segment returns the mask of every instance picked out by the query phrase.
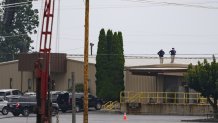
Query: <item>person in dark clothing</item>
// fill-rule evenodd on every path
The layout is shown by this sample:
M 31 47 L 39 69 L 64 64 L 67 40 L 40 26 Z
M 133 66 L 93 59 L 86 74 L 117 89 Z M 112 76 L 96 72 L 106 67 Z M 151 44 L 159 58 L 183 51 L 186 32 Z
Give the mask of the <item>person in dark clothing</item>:
M 169 52 L 169 53 L 171 56 L 171 63 L 174 63 L 174 59 L 175 59 L 176 52 L 175 48 L 172 48 Z
M 160 60 L 160 64 L 163 64 L 163 58 L 165 53 L 162 48 L 157 54 L 159 55 Z

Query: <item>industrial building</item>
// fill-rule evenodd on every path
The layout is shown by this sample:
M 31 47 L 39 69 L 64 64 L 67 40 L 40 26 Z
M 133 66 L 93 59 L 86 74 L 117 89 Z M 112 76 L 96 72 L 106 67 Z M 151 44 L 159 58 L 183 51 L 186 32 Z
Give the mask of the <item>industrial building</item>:
M 10 88 L 15 88 L 21 90 L 22 92 L 29 91 L 35 91 L 36 87 L 36 83 L 34 71 L 34 61 L 36 61 L 37 56 L 35 55 L 21 55 L 19 59 L 20 60 L 16 60 L 7 62 L 0 63 L 0 87 L 1 89 Z M 76 84 L 83 83 L 84 76 L 83 67 L 83 62 L 77 60 L 66 58 L 66 54 L 52 54 L 51 57 L 50 73 L 52 84 L 52 90 L 55 90 L 66 91 L 72 87 L 72 79 L 75 83 Z M 89 63 L 89 87 L 90 93 L 94 94 L 94 96 L 96 92 L 95 85 L 95 64 Z
M 203 98 L 200 95 L 200 94 L 191 89 L 189 89 L 184 81 L 184 73 L 186 73 L 188 65 L 191 63 L 195 65 L 198 61 L 202 61 L 206 58 L 198 57 L 187 58 L 185 57 L 178 57 L 175 59 L 175 63 L 170 63 L 170 57 L 166 57 L 164 60 L 164 64 L 159 64 L 159 57 L 141 56 L 126 56 L 125 61 L 124 80 L 125 90 L 121 92 L 120 99 L 121 111 L 125 112 L 134 113 L 170 114 L 203 114 L 211 111 L 210 105 L 203 103 L 205 100 L 198 101 Z M 0 88 L 14 88 L 19 89 L 24 92 L 25 91 L 35 91 L 34 61 L 35 60 L 31 58 L 26 56 L 18 60 L 0 63 Z M 71 88 L 72 82 L 73 80 L 76 84 L 83 83 L 83 78 L 84 73 L 83 68 L 83 56 L 78 55 L 68 56 L 64 54 L 59 55 L 55 54 L 51 58 L 51 71 L 50 75 L 53 82 L 53 90 L 61 90 L 65 91 Z M 96 96 L 95 73 L 96 73 L 95 66 L 95 56 L 89 56 L 89 85 L 90 93 Z M 207 57 L 208 62 L 212 62 L 212 57 Z M 57 57 L 60 57 L 59 61 Z M 172 110 L 172 106 L 174 107 Z

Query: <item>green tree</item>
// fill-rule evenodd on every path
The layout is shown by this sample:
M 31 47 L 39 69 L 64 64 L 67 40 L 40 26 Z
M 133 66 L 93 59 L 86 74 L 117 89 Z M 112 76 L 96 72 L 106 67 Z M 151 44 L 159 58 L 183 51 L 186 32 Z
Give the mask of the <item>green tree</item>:
M 102 95 L 103 90 L 102 86 L 104 85 L 105 81 L 104 82 L 104 77 L 107 75 L 105 70 L 107 65 L 107 56 L 104 54 L 107 54 L 106 46 L 107 48 L 107 46 L 105 30 L 103 29 L 102 28 L 99 35 L 99 39 L 97 53 L 98 55 L 96 57 L 96 66 L 95 64 L 96 70 L 96 75 L 95 73 L 96 79 L 96 90 L 97 96 L 102 97 L 103 93 Z
M 33 7 L 32 3 L 28 3 L 30 4 L 21 4 L 20 6 L 5 8 L 4 15 L 4 19 L 0 21 L 0 62 L 5 61 L 16 59 L 16 54 L 21 53 L 26 53 L 30 51 L 33 47 L 29 46 L 33 41 L 29 35 L 35 33 L 36 33 L 36 29 L 39 23 L 38 18 L 38 10 L 33 10 L 32 7 Z M 25 2 L 27 2 L 24 0 L 16 0 L 16 3 Z
M 108 30 L 106 35 L 104 30 L 103 28 L 100 32 L 96 60 L 96 86 L 97 96 L 102 98 L 106 100 L 118 100 L 120 95 L 120 90 L 121 92 L 124 88 L 124 79 L 123 81 L 124 75 L 123 76 L 124 67 L 124 63 L 123 46 L 122 33 L 120 32 L 116 33 L 118 32 L 113 33 L 112 30 Z
M 124 73 L 123 75 L 124 67 L 124 59 L 122 43 L 122 34 L 123 33 L 119 32 L 120 34 L 119 36 L 117 32 L 116 31 L 113 35 L 112 46 L 112 54 L 111 52 L 112 59 L 110 60 L 112 65 L 111 66 L 111 73 L 113 78 L 112 79 L 112 84 L 117 86 L 115 87 L 111 87 L 114 88 L 114 92 L 113 90 L 115 96 L 114 99 L 119 99 L 120 93 L 124 88 Z
M 197 62 L 199 63 L 195 66 L 194 66 L 191 64 L 189 65 L 187 75 L 187 79 L 189 87 L 201 93 L 202 96 L 206 97 L 210 105 L 212 106 L 215 118 L 218 118 L 218 108 L 217 104 L 218 94 L 218 64 L 216 61 L 214 55 L 213 57 L 213 61 L 210 63 L 208 63 L 206 59 L 205 59 L 203 63 Z

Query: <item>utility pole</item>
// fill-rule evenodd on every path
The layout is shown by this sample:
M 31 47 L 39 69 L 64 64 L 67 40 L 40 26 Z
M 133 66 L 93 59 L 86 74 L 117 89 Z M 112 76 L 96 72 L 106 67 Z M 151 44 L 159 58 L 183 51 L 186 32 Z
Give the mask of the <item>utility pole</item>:
M 88 51 L 89 45 L 88 47 L 89 43 L 89 0 L 86 0 L 85 7 L 85 34 L 84 49 L 84 108 L 83 119 L 83 123 L 88 123 Z
M 74 72 L 71 73 L 72 85 L 72 123 L 76 123 L 76 118 L 75 114 L 76 116 L 75 111 L 76 113 L 75 109 L 76 105 L 75 107 L 76 103 L 75 105 L 76 102 L 75 97 L 75 84 L 74 79 L 75 81 Z
M 91 51 L 91 56 L 92 54 L 92 49 L 94 45 L 94 43 L 90 43 Z

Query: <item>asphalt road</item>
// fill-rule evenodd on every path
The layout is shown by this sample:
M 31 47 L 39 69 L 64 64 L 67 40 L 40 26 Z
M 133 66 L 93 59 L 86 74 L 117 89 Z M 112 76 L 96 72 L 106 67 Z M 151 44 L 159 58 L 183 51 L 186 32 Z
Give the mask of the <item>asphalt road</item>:
M 198 116 L 177 116 L 159 115 L 128 115 L 127 113 L 127 120 L 124 120 L 123 118 L 123 114 L 117 113 L 107 113 L 100 111 L 90 111 L 89 114 L 89 123 L 181 123 L 181 119 L 182 120 L 201 119 L 206 117 Z M 15 117 L 11 115 L 13 114 L 9 113 L 8 115 L 4 116 L 5 115 L 0 115 L 0 123 L 35 123 L 36 121 L 36 115 L 33 114 L 28 117 L 21 117 L 23 116 Z M 72 123 L 72 116 L 70 112 L 68 113 L 60 113 L 59 116 L 59 123 Z M 83 123 L 83 114 L 82 112 L 76 114 L 76 123 Z M 53 117 L 53 123 L 57 123 L 57 117 Z

